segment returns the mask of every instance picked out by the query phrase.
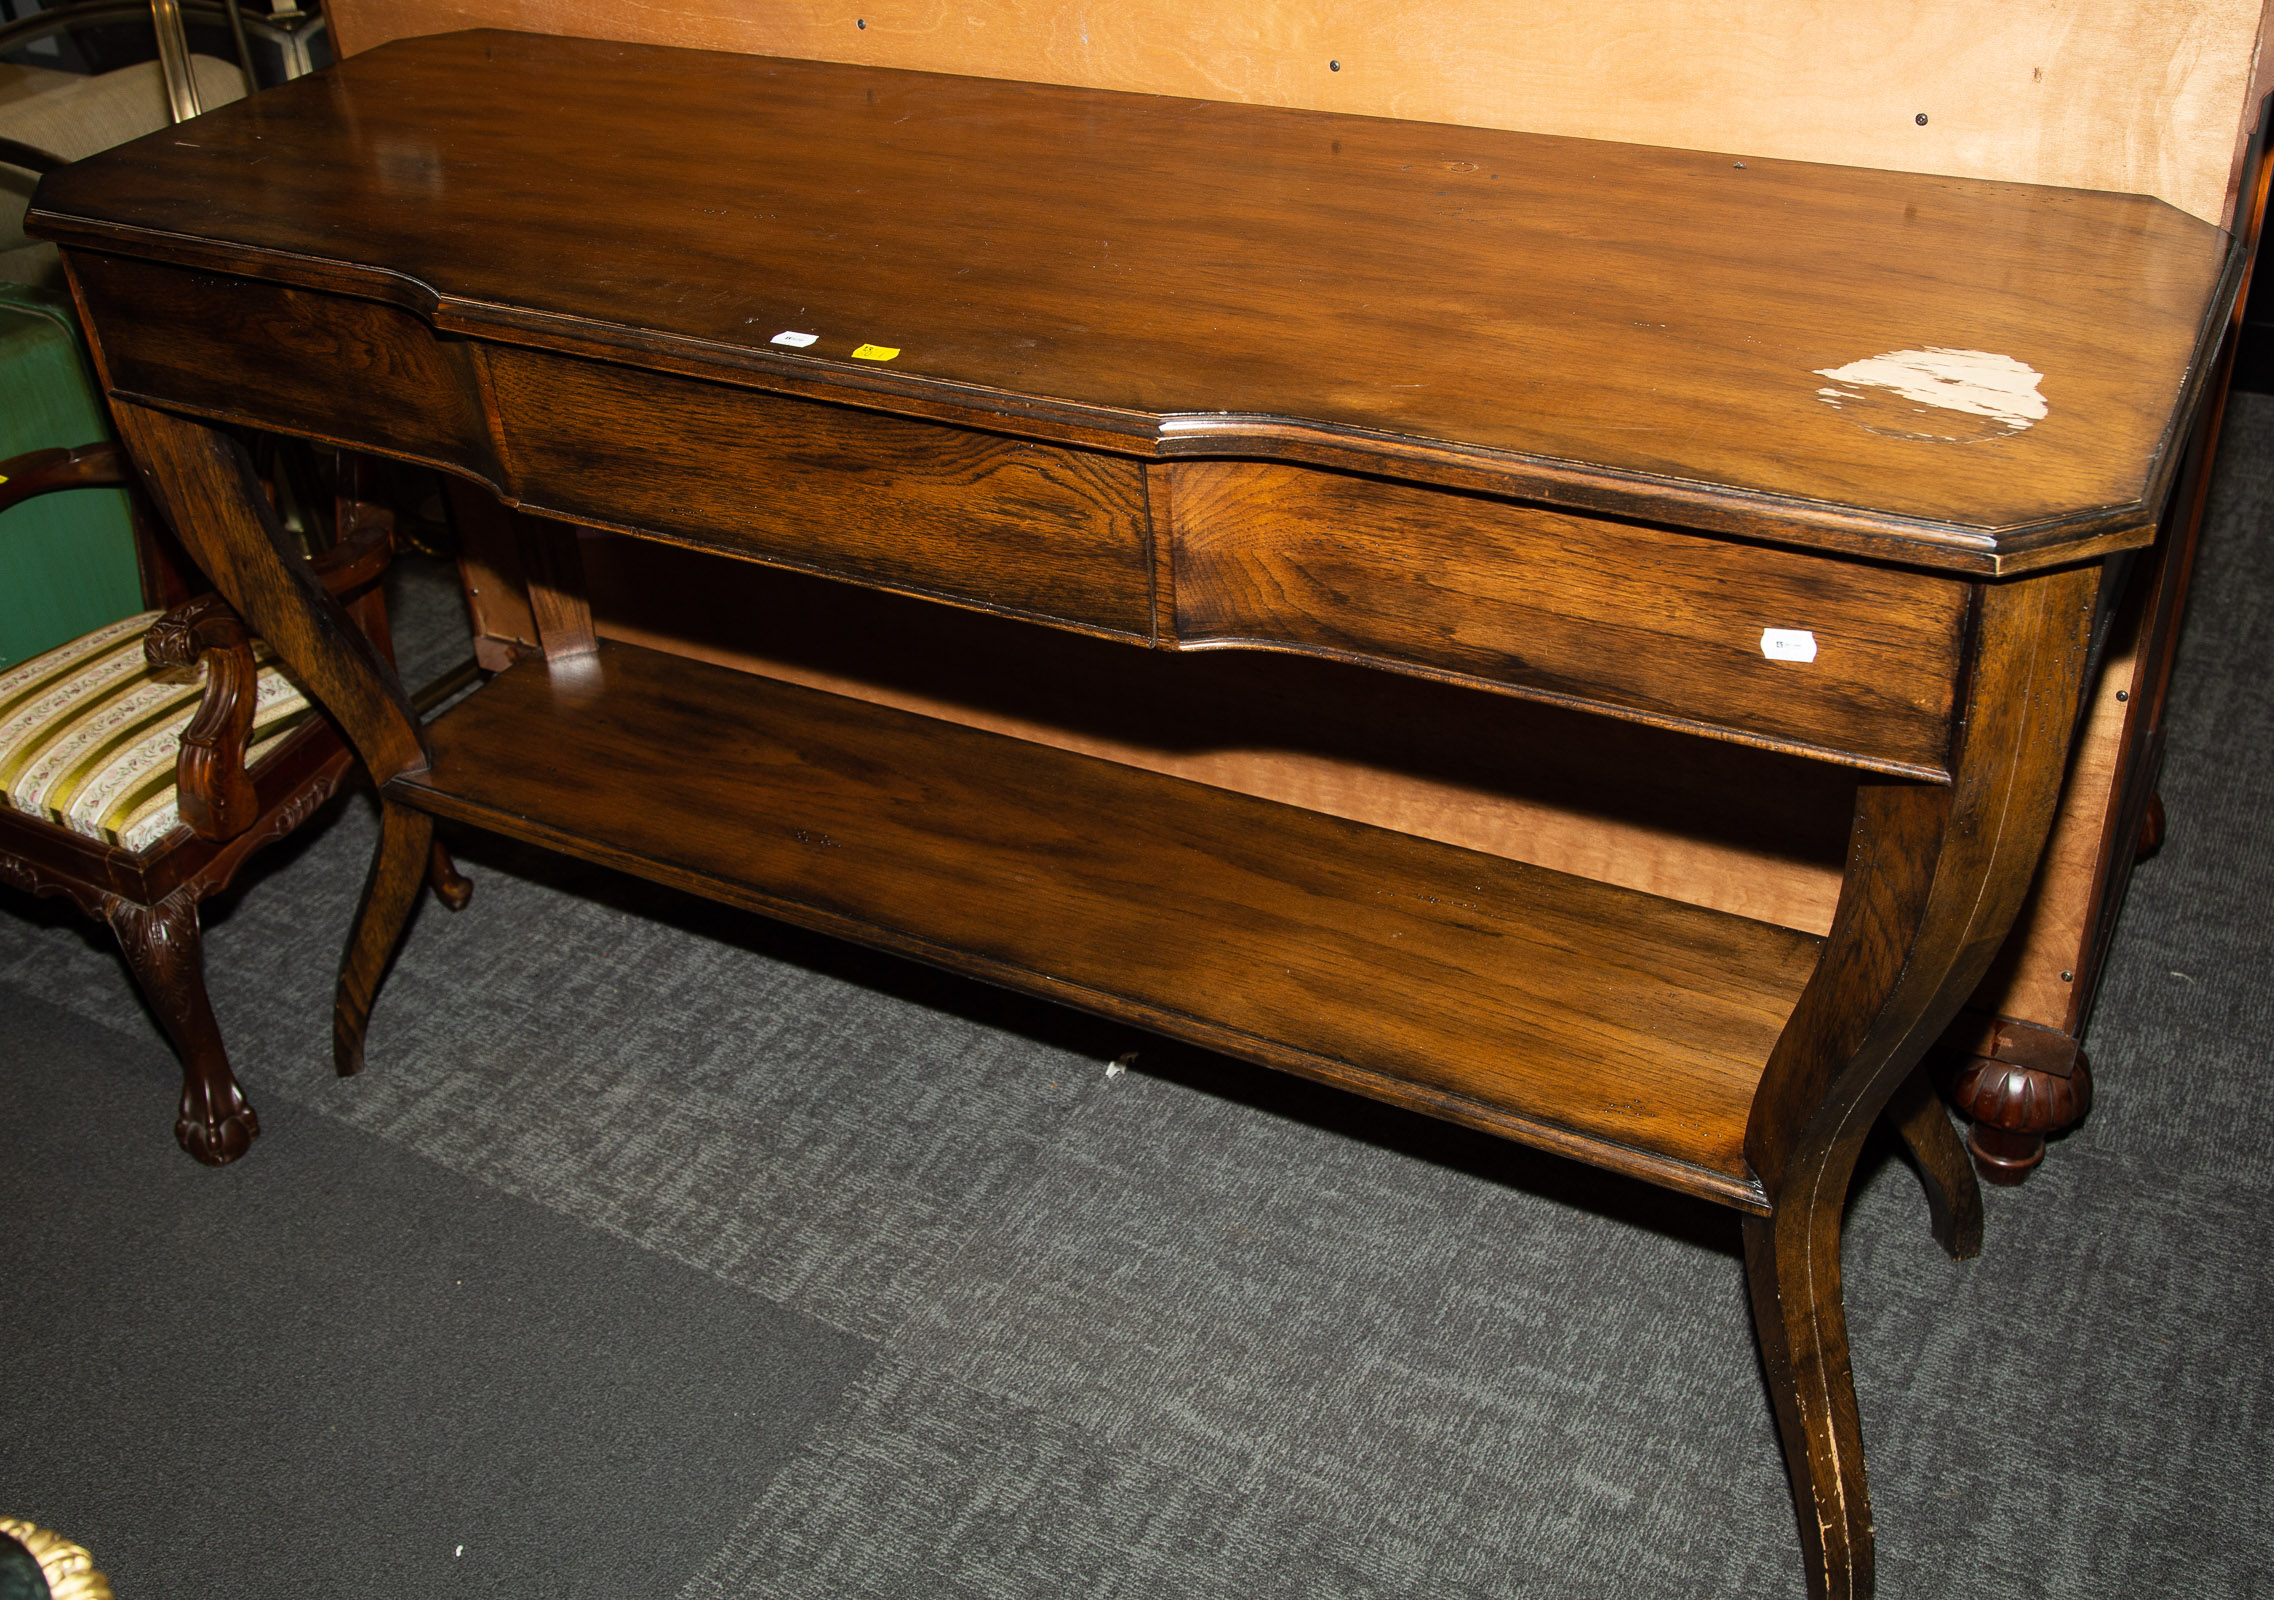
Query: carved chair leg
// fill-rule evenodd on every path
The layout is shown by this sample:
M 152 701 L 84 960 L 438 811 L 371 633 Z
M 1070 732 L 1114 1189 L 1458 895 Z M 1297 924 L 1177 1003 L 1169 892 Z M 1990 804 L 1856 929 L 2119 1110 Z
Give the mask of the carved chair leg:
M 471 900 L 474 885 L 456 869 L 454 862 L 441 840 L 437 837 L 432 844 L 427 870 L 427 883 L 438 899 L 452 912 L 462 911 Z
M 1980 1191 L 1968 1153 L 1924 1067 L 1915 1069 L 1897 1090 L 1883 1113 L 1900 1135 L 1918 1167 L 1929 1205 L 1932 1231 L 1937 1241 L 1954 1260 L 1969 1260 L 1980 1253 L 1983 1231 L 1983 1211 Z
M 342 962 L 335 1006 L 334 1027 L 335 1068 L 342 1077 L 360 1072 L 364 1064 L 364 1039 L 376 992 L 431 866 L 434 823 L 428 814 L 382 799 L 382 834 L 372 862 L 363 897 Z
M 1840 1283 L 1839 1236 L 1843 1182 L 1794 1186 L 1797 1191 L 1822 1192 L 1825 1202 L 1782 1205 L 1773 1218 L 1746 1217 L 1744 1227 L 1747 1267 L 1758 1342 L 1774 1405 L 1799 1519 L 1810 1600 L 1868 1600 L 1875 1583 L 1873 1530 Z
M 218 1167 L 243 1155 L 258 1133 L 257 1117 L 234 1079 L 206 992 L 196 894 L 185 887 L 152 906 L 114 899 L 106 906 L 107 918 L 139 987 L 159 1018 L 182 1062 L 183 1086 L 175 1135 L 182 1148 L 199 1162 Z

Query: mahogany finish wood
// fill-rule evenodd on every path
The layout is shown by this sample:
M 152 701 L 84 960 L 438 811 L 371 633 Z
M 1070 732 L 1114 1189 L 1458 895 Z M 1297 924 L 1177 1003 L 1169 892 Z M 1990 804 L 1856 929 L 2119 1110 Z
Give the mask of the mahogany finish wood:
M 555 847 L 1259 1059 L 1378 1092 L 1557 1150 L 1599 1142 L 1606 1163 L 1742 1207 L 1760 1204 L 1742 1154 L 1746 1117 L 1770 1050 L 1813 964 L 1817 941 L 1803 935 L 1089 758 L 606 641 L 593 672 L 550 673 L 542 661 L 514 667 L 433 728 L 435 766 L 387 786 L 389 799 L 508 832 L 532 829 Z
M 253 300 L 225 327 L 221 285 L 184 285 L 215 304 L 177 333 L 186 346 L 249 337 L 280 400 L 345 425 L 380 413 L 397 448 L 481 472 L 465 346 L 396 340 L 386 305 L 465 337 L 634 364 L 1140 455 L 1278 456 L 1527 494 L 1546 501 L 1991 574 L 2074 558 L 2081 538 L 2146 544 L 2171 466 L 2165 428 L 2200 370 L 2207 310 L 2235 251 L 2221 230 L 2150 200 L 1456 128 L 926 74 L 497 33 L 402 41 L 210 115 L 191 141 L 161 135 L 44 178 L 26 224 L 58 242 L 360 297 L 331 342 L 271 371 L 265 346 L 298 337 Z M 1864 415 L 1826 402 L 1822 369 L 1924 346 L 1995 352 L 2044 374 L 2045 419 L 2007 437 L 1941 442 L 1904 406 Z M 113 381 L 156 398 L 180 397 L 127 363 Z M 360 381 L 303 383 L 328 360 L 354 362 Z M 161 334 L 178 305 L 145 298 L 138 315 Z M 782 330 L 817 334 L 806 355 L 769 343 Z M 863 344 L 899 352 L 887 362 L 853 360 Z
M 1266 644 L 1359 660 L 1405 659 L 1478 683 L 1520 685 L 1543 699 L 1588 705 L 1666 727 L 1713 725 L 1742 741 L 1847 753 L 1857 765 L 1922 777 L 1942 777 L 1968 592 L 1927 574 L 1891 568 L 1828 568 L 1811 555 L 1479 500 L 1449 503 L 1445 494 L 1271 463 L 1177 463 L 1170 472 L 1174 633 L 1184 643 Z M 1806 623 L 1822 659 L 1781 672 L 1763 661 L 1761 632 Z
M 1038 742 L 1818 935 L 1831 929 L 1857 775 L 1840 767 L 1652 727 L 1303 654 L 1230 648 L 1188 653 L 1149 651 L 638 540 L 603 536 L 580 540 L 599 635 Z M 479 604 L 515 596 L 510 555 L 475 516 L 460 523 Z M 501 668 L 536 633 L 502 601 L 492 611 Z
M 182 822 L 198 837 L 223 840 L 251 826 L 257 815 L 257 798 L 244 766 L 253 724 L 258 675 L 249 634 L 241 620 L 218 595 L 206 595 L 160 618 L 144 637 L 144 657 L 155 667 L 192 668 L 203 658 L 209 677 L 206 695 L 182 735 L 177 764 L 178 807 Z
M 127 481 L 128 463 L 117 445 L 107 442 L 72 448 L 52 447 L 33 451 L 9 460 L 6 473 L 0 476 L 0 513 L 37 496 L 66 489 L 124 485 Z
M 2072 1033 L 1999 1018 L 1960 1034 L 1961 1062 L 1950 1083 L 1951 1101 L 1974 1123 L 1966 1141 L 1982 1179 L 2009 1188 L 2024 1182 L 2044 1158 L 2047 1137 L 2073 1126 L 2089 1112 L 2094 1092 L 2090 1062 Z
M 1025 85 L 493 33 L 397 44 L 47 179 L 32 217 L 65 251 L 129 445 L 218 585 L 326 701 L 382 785 L 385 822 L 334 1009 L 338 1065 L 361 1064 L 374 994 L 430 856 L 433 815 L 466 820 L 1721 1200 L 1743 1214 L 1754 1308 L 1816 1596 L 1868 1595 L 1873 1541 L 1838 1275 L 1840 1210 L 1864 1132 L 1887 1111 L 1918 1158 L 1946 1249 L 1978 1242 L 1980 1197 L 1918 1064 L 1986 970 L 2028 887 L 2057 798 L 2110 554 L 2154 540 L 2240 264 L 2226 234 L 2145 200 Z M 1571 741 L 1623 722 L 1700 736 L 1747 760 L 1814 763 L 1849 843 L 1823 936 L 1198 782 L 1095 754 L 609 638 L 585 540 L 556 520 L 947 603 L 1073 646 L 1299 651 L 1324 673 L 1403 674 L 1446 705 L 1547 701 Z M 526 513 L 490 522 L 468 573 L 528 593 L 489 599 L 500 678 L 423 731 L 341 610 L 291 562 L 223 424 L 246 422 L 441 465 Z M 1831 368 L 1905 349 L 1988 352 L 2032 368 L 2046 409 L 2027 426 L 1825 386 Z M 1762 629 L 1809 630 L 1814 661 L 1772 660 Z

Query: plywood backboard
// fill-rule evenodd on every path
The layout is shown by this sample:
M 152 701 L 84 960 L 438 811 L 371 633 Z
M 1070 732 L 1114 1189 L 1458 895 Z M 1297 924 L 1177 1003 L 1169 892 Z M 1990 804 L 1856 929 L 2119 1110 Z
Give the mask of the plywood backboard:
M 337 45 L 349 53 L 398 37 L 489 26 L 1297 107 L 1890 169 L 2151 194 L 2209 222 L 2227 221 L 2242 146 L 2261 94 L 2262 0 L 1483 0 L 1116 0 L 660 0 L 608 8 L 569 0 L 328 0 Z

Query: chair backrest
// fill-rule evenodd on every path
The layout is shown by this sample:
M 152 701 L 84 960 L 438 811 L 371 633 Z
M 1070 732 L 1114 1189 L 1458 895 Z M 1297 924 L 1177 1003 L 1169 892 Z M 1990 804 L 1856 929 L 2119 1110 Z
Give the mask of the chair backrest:
M 2229 222 L 2256 107 L 2274 78 L 2259 60 L 2265 0 L 1757 0 L 1744 6 L 1676 0 L 1122 0 L 851 0 L 824 8 L 795 0 L 651 0 L 639 6 L 594 7 L 581 0 L 327 0 L 336 48 L 347 54 L 402 36 L 490 26 L 1311 108 L 1861 166 L 2151 194 L 2208 221 Z

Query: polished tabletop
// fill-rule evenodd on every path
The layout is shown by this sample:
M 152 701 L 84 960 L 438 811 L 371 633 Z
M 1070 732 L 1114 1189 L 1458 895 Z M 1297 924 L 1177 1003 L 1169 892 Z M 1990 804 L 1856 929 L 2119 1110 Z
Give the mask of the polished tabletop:
M 2232 284 L 2230 236 L 2153 199 L 1054 86 L 497 32 L 405 40 L 51 174 L 35 197 L 35 228 L 68 244 L 162 257 L 395 299 L 455 332 L 738 365 L 759 380 L 817 379 L 1087 430 L 1116 449 L 1241 455 L 1269 434 L 1432 449 L 1462 461 L 1547 463 L 1641 486 L 1750 497 L 1784 517 L 1847 513 L 1907 525 L 2068 537 L 2151 519 L 2178 412 Z

